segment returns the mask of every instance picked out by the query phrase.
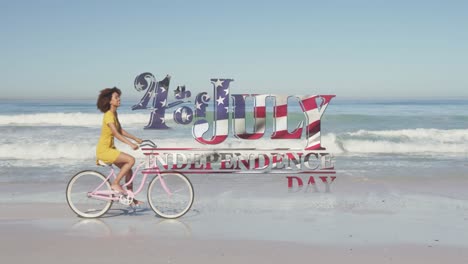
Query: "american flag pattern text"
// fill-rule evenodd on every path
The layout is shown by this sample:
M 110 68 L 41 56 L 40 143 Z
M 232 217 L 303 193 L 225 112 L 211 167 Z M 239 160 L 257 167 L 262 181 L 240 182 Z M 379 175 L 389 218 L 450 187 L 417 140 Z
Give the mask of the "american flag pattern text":
M 243 139 L 250 139 L 252 140 L 262 138 L 265 132 L 266 119 L 265 104 L 267 95 L 253 95 L 254 101 L 254 124 L 253 133 L 247 133 L 246 124 L 245 105 L 246 97 L 249 95 L 241 94 L 232 95 L 233 99 L 234 115 L 234 133 L 235 137 Z
M 219 144 L 225 141 L 229 134 L 229 122 L 232 122 L 232 133 L 237 138 L 249 140 L 255 140 L 264 137 L 266 130 L 267 98 L 274 100 L 273 111 L 273 132 L 270 139 L 301 139 L 305 127 L 306 143 L 304 150 L 326 150 L 321 145 L 321 118 L 334 95 L 293 96 L 270 94 L 230 94 L 230 83 L 233 79 L 211 79 L 215 96 L 211 99 L 206 92 L 199 93 L 196 97 L 193 110 L 187 106 L 180 107 L 173 112 L 173 118 L 176 124 L 188 125 L 194 122 L 192 129 L 193 136 L 199 143 L 211 145 Z M 169 74 L 162 80 L 158 82 L 151 73 L 147 72 L 137 76 L 135 80 L 135 89 L 139 91 L 147 90 L 139 103 L 133 106 L 131 110 L 146 109 L 152 109 L 149 122 L 145 129 L 167 129 L 165 114 L 166 110 L 181 104 L 191 102 L 181 100 L 190 98 L 191 94 L 184 86 L 179 86 L 174 90 L 176 101 L 168 103 L 168 95 L 170 79 Z M 288 102 L 290 98 L 297 100 L 304 114 L 306 126 L 302 120 L 296 124 L 294 130 L 290 132 L 288 128 Z M 246 101 L 249 97 L 253 99 L 253 129 L 247 129 L 246 120 Z M 209 103 L 213 104 L 213 114 L 207 118 L 206 109 Z M 233 101 L 232 109 L 230 105 L 231 97 Z M 147 105 L 152 100 L 151 106 Z M 211 126 L 213 130 L 209 132 Z
M 229 97 L 229 85 L 232 79 L 211 79 L 214 89 L 214 98 L 213 102 L 214 108 L 213 119 L 214 117 L 213 127 L 213 131 L 211 139 L 206 139 L 202 136 L 209 130 L 209 122 L 205 119 L 200 119 L 196 121 L 193 127 L 192 132 L 195 139 L 199 142 L 203 144 L 208 144 L 212 145 L 221 143 L 227 138 L 228 134 L 229 124 L 228 126 L 229 118 L 229 106 L 230 102 Z M 205 117 L 205 113 L 196 110 L 197 117 L 201 116 Z M 196 102 L 196 108 L 198 109 L 197 105 L 201 103 L 201 100 Z M 201 96 L 197 96 L 197 99 L 201 99 Z
M 138 90 L 144 90 L 149 86 L 145 94 L 140 101 L 140 103 L 132 107 L 132 110 L 144 109 L 148 109 L 148 103 L 152 97 L 153 99 L 152 106 L 152 110 L 149 122 L 145 129 L 167 129 L 168 127 L 165 123 L 165 112 L 168 107 L 167 99 L 170 80 L 170 76 L 166 76 L 162 81 L 156 82 L 155 77 L 150 73 L 143 73 L 136 77 L 135 82 L 135 88 Z M 149 79 L 149 83 L 145 80 Z
M 288 121 L 287 117 L 288 113 L 287 109 L 288 105 L 288 98 L 293 96 L 275 95 L 271 95 L 275 97 L 274 116 L 274 131 L 271 137 L 273 139 L 300 139 L 302 135 L 303 128 L 303 123 L 302 121 L 297 125 L 295 130 L 291 134 L 288 130 Z
M 307 143 L 305 150 L 326 150 L 321 145 L 321 133 L 320 135 L 321 127 L 321 117 L 325 111 L 331 99 L 335 97 L 335 95 L 315 95 L 313 96 L 306 96 L 302 98 L 301 103 L 301 107 L 303 112 L 305 113 L 308 120 L 306 137 Z

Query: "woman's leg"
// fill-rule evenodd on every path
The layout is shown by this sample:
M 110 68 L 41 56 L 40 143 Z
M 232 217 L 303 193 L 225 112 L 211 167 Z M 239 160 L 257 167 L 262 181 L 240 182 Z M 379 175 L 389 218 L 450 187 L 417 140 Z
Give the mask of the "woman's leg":
M 129 174 L 131 178 L 131 170 L 135 162 L 135 160 L 132 156 L 125 153 L 121 152 L 117 158 L 114 162 L 114 164 L 120 168 L 120 171 L 111 186 L 112 189 L 122 192 L 124 192 L 124 191 L 120 185 L 120 182 L 123 177 Z
M 131 169 L 130 169 L 127 174 L 123 175 L 125 176 L 125 184 L 129 182 L 131 179 L 133 174 L 133 170 Z M 126 187 L 127 190 L 133 191 L 133 182 L 131 183 L 129 183 Z M 113 163 L 120 169 L 122 169 L 122 166 L 126 163 Z
M 132 176 L 133 176 L 133 172 L 131 168 L 126 175 L 125 173 L 125 181 L 126 183 L 130 181 Z M 143 204 L 145 203 L 134 198 L 133 200 L 133 204 L 136 206 L 138 206 Z M 133 182 L 132 182 L 126 186 L 127 190 L 134 192 L 133 191 Z M 114 164 L 122 170 L 122 167 L 126 164 L 124 163 L 119 163 L 115 162 Z
M 125 182 L 128 183 L 131 179 L 133 175 L 133 172 L 131 168 L 130 170 L 125 176 Z M 129 190 L 133 192 L 133 182 L 129 183 L 126 187 L 128 191 Z

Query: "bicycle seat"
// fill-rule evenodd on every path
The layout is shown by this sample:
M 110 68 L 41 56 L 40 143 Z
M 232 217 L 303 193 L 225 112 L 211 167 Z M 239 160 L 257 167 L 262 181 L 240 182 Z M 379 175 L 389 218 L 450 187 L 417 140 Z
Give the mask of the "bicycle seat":
M 112 163 L 107 163 L 101 160 L 98 160 L 98 164 L 99 166 L 110 167 L 112 166 Z

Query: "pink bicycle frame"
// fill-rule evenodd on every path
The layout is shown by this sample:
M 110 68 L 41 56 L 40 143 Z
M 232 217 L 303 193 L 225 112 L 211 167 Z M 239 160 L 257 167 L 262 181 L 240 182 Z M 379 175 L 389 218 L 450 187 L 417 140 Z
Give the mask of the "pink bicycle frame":
M 115 171 L 111 164 L 110 168 L 110 172 L 103 182 L 96 188 L 92 192 L 88 193 L 88 197 L 91 197 L 104 200 L 110 200 L 115 201 L 119 200 L 119 196 L 112 196 L 117 193 L 112 190 L 100 190 L 104 184 L 108 181 L 110 181 L 111 177 L 116 178 Z M 154 159 L 153 166 L 149 166 L 152 173 L 143 173 L 143 178 L 141 183 L 136 192 L 132 192 L 127 190 L 127 195 L 133 197 L 142 191 L 145 182 L 149 174 L 158 174 L 162 187 L 169 196 L 173 195 L 169 189 L 160 173 L 159 169 L 156 164 L 156 162 Z M 136 175 L 140 169 L 146 162 L 146 161 L 139 163 L 131 178 L 128 182 L 123 185 L 125 187 L 132 183 Z

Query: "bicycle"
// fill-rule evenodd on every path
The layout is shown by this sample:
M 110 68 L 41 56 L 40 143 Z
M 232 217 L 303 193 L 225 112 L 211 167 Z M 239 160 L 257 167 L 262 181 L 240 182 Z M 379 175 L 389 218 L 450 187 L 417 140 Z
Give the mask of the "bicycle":
M 159 216 L 163 218 L 172 219 L 180 217 L 189 211 L 193 203 L 194 197 L 194 192 L 193 187 L 190 181 L 184 174 L 174 171 L 168 171 L 160 172 L 155 160 L 152 166 L 150 165 L 151 161 L 144 161 L 138 165 L 133 174 L 131 179 L 122 186 L 125 187 L 132 183 L 141 167 L 147 162 L 147 168 L 142 170 L 143 178 L 141 183 L 136 192 L 127 190 L 125 195 L 119 193 L 111 189 L 110 181 L 111 177 L 116 178 L 112 164 L 106 164 L 100 161 L 100 165 L 110 167 L 110 172 L 107 177 L 96 171 L 90 170 L 81 171 L 72 177 L 69 182 L 66 189 L 66 199 L 69 206 L 79 217 L 88 218 L 96 218 L 106 214 L 116 200 L 127 206 L 132 204 L 134 197 L 142 191 L 148 175 L 152 174 L 156 174 L 148 185 L 147 194 L 148 203 L 153 211 Z M 139 147 L 150 147 L 156 149 L 156 145 L 150 140 L 144 140 Z

